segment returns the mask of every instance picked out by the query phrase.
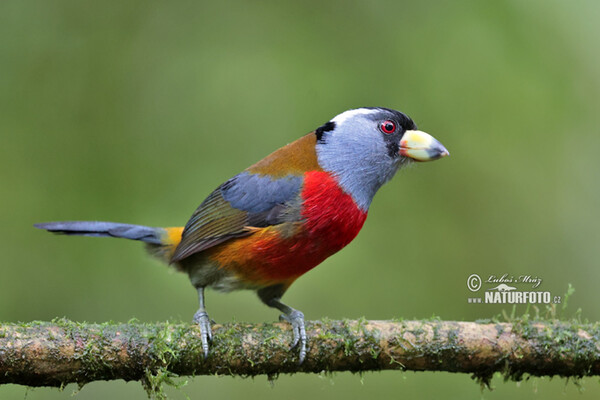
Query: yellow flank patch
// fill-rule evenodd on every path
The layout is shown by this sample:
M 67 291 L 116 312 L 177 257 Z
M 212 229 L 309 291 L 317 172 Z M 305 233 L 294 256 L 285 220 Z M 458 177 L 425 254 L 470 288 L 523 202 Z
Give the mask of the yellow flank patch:
M 166 245 L 171 245 L 175 246 L 178 245 L 181 240 L 184 227 L 169 227 L 167 228 L 163 228 L 167 231 L 167 235 L 164 239 L 163 237 L 164 243 Z
M 289 175 L 301 175 L 305 172 L 310 171 L 321 171 L 322 169 L 318 164 L 316 152 L 316 134 L 310 133 L 301 138 L 277 150 L 247 169 L 248 172 L 264 175 L 268 175 L 274 178 L 280 178 Z

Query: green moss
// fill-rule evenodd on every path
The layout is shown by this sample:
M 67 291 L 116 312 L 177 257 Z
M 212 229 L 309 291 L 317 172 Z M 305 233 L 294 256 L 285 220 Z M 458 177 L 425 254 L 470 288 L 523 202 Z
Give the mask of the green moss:
M 475 382 L 479 384 L 482 391 L 485 389 L 492 390 L 491 382 L 494 376 L 494 372 L 485 372 L 481 371 L 483 372 L 478 372 L 474 373 L 471 377 Z
M 149 349 L 154 359 L 158 361 L 163 365 L 169 365 L 172 360 L 178 356 L 177 352 L 173 349 L 174 338 L 174 332 L 178 331 L 178 329 L 168 322 L 165 323 L 157 326 L 157 327 L 151 334 L 147 336 Z
M 600 323 L 591 324 L 587 321 L 583 322 L 579 308 L 572 318 L 566 318 L 564 314 L 569 299 L 575 291 L 571 284 L 564 295 L 560 313 L 556 304 L 546 305 L 542 311 L 536 305 L 530 306 L 533 311 L 533 317 L 528 306 L 522 315 L 516 315 L 514 306 L 510 315 L 504 310 L 503 315 L 505 320 L 512 323 L 512 332 L 533 344 L 533 354 L 528 354 L 536 369 L 532 370 L 530 365 L 527 372 L 505 360 L 504 365 L 500 373 L 506 381 L 519 381 L 534 376 L 558 376 L 565 377 L 567 382 L 573 382 L 579 389 L 582 384 L 581 378 L 588 375 L 599 358 L 599 352 L 595 344 L 600 342 Z M 493 376 L 492 372 L 483 371 L 474 374 L 473 378 L 483 386 L 490 387 L 490 382 Z M 566 356 L 573 362 L 567 363 L 550 364 L 547 360 L 558 359 L 564 359 Z M 498 334 L 503 333 L 502 325 L 496 325 Z M 519 353 L 520 349 L 515 349 L 513 353 L 519 359 Z M 580 336 L 581 331 L 586 332 Z
M 104 359 L 102 350 L 111 345 L 116 328 L 125 335 L 138 338 L 144 351 L 144 357 L 149 354 L 150 362 L 144 359 L 144 370 L 140 361 L 140 368 L 128 379 L 142 379 L 145 388 L 153 398 L 164 399 L 163 385 L 181 387 L 185 382 L 176 382 L 177 375 L 169 371 L 178 368 L 192 371 L 199 361 L 203 363 L 201 344 L 197 337 L 197 327 L 170 323 L 144 324 L 134 321 L 130 324 L 117 325 L 113 321 L 94 325 L 73 322 L 62 318 L 49 323 L 37 322 L 16 325 L 15 331 L 25 334 L 30 327 L 43 328 L 57 325 L 61 332 L 51 331 L 47 336 L 51 341 L 66 336 L 81 344 L 82 374 L 84 381 L 110 376 L 111 360 Z M 580 384 L 579 378 L 589 374 L 594 362 L 600 357 L 594 343 L 600 342 L 599 324 L 582 323 L 580 309 L 574 319 L 568 321 L 546 320 L 540 317 L 539 308 L 533 307 L 531 313 L 528 307 L 520 317 L 514 307 L 511 313 L 504 312 L 504 318 L 512 323 L 512 332 L 533 343 L 533 372 L 531 363 L 525 367 L 519 367 L 519 357 L 528 356 L 521 348 L 513 348 L 511 354 L 491 367 L 483 367 L 472 375 L 482 387 L 489 387 L 496 371 L 506 380 L 518 381 L 530 376 L 554 374 L 571 378 L 576 385 Z M 276 367 L 286 372 L 296 371 L 296 353 L 288 351 L 292 335 L 290 330 L 278 324 L 251 325 L 232 323 L 222 327 L 217 326 L 209 357 L 205 361 L 213 369 L 211 357 L 224 355 L 230 361 L 229 366 L 216 367 L 219 374 L 239 374 L 240 369 L 246 368 L 248 376 L 265 373 L 271 381 L 277 377 Z M 337 345 L 333 351 L 352 359 L 354 372 L 381 368 L 381 333 L 363 317 L 356 321 L 346 320 L 339 322 L 326 320 L 307 323 L 307 331 L 315 330 L 319 333 L 309 337 L 309 350 L 326 361 L 331 358 L 331 344 Z M 389 345 L 403 348 L 408 355 L 421 354 L 433 355 L 433 363 L 439 362 L 439 369 L 459 371 L 462 362 L 472 356 L 460 342 L 460 325 L 448 323 L 442 331 L 439 317 L 433 316 L 426 321 L 402 323 L 397 335 L 389 339 Z M 261 346 L 262 353 L 253 352 L 252 358 L 248 357 L 249 350 L 243 348 L 245 335 L 264 338 L 257 346 Z M 281 354 L 282 350 L 291 357 L 283 359 L 281 365 L 275 367 L 268 365 L 269 356 L 275 352 Z M 556 370 L 556 365 L 550 365 L 547 360 L 568 357 L 573 360 L 564 370 Z M 493 318 L 475 322 L 495 325 L 497 336 L 504 334 L 507 326 Z M 417 346 L 402 337 L 402 332 L 409 332 L 416 337 Z M 593 338 L 578 335 L 581 328 Z M 405 368 L 401 362 L 393 359 L 389 362 Z M 324 363 L 316 367 L 325 370 L 331 367 Z M 0 326 L 0 337 L 6 337 L 5 330 Z M 182 354 L 181 342 L 189 342 Z M 547 313 L 556 313 L 556 307 L 547 309 Z M 510 365 L 508 356 L 518 362 Z M 527 368 L 531 375 L 526 374 L 521 368 Z
M 567 291 L 564 296 L 564 300 L 562 304 L 562 311 L 564 312 L 566 309 L 568 305 L 568 302 L 570 298 L 575 292 L 575 290 L 571 283 L 570 284 L 569 282 Z
M 414 329 L 410 330 L 416 337 L 419 337 L 425 333 L 425 330 L 424 330 L 422 325 L 420 325 L 420 326 Z
M 436 313 L 432 314 L 430 318 L 426 319 L 426 321 L 431 322 L 440 322 L 441 320 L 440 316 L 435 315 L 435 314 Z
M 504 325 L 500 324 L 501 323 L 497 323 L 496 322 L 495 327 L 497 333 L 497 337 L 501 336 L 504 332 L 505 330 Z
M 149 369 L 146 369 L 144 377 L 141 381 L 143 387 L 148 395 L 149 398 L 159 400 L 166 400 L 167 396 L 164 390 L 165 385 L 180 389 L 189 383 L 185 380 L 179 382 L 175 381 L 176 375 L 168 371 L 166 367 L 162 367 L 153 371 Z
M 242 357 L 240 350 L 242 349 L 243 339 L 243 329 L 240 323 L 231 323 L 223 333 L 221 333 L 213 339 L 214 344 L 213 348 L 217 346 L 220 350 L 222 355 L 226 355 L 229 359 L 236 359 Z M 269 336 L 275 336 L 273 333 Z
M 435 342 L 439 340 L 440 338 L 440 331 L 439 333 L 440 324 L 434 324 L 433 327 L 433 341 Z

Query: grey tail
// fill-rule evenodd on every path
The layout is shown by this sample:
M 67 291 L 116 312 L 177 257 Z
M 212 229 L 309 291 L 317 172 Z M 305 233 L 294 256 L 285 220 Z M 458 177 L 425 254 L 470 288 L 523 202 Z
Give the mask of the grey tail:
M 33 225 L 37 228 L 60 234 L 99 237 L 111 237 L 122 238 L 141 241 L 146 243 L 159 245 L 163 243 L 161 240 L 165 232 L 164 228 L 158 228 L 136 225 L 110 222 L 88 221 L 66 221 L 64 222 L 58 222 L 40 223 Z

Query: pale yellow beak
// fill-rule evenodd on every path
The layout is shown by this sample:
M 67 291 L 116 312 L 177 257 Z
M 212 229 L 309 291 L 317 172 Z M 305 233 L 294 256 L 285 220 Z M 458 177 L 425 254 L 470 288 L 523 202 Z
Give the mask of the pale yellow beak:
M 430 135 L 424 132 L 416 130 L 409 130 L 404 133 L 400 142 L 400 155 L 411 158 L 417 161 L 432 161 L 449 155 L 449 153 L 442 144 Z

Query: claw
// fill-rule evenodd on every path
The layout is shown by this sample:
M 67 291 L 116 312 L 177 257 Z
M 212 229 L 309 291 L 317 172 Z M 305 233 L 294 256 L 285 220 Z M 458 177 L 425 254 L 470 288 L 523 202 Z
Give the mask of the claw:
M 299 364 L 302 364 L 306 356 L 307 350 L 306 351 L 307 338 L 304 321 L 304 317 L 303 313 L 297 310 L 293 310 L 290 314 L 283 314 L 280 316 L 280 320 L 289 322 L 292 326 L 293 334 L 293 340 L 290 349 L 293 349 L 299 346 Z
M 209 348 L 209 342 L 213 339 L 212 333 L 211 322 L 208 315 L 205 311 L 199 311 L 194 314 L 193 321 L 200 327 L 201 335 L 202 346 L 205 358 L 209 357 L 208 356 Z

